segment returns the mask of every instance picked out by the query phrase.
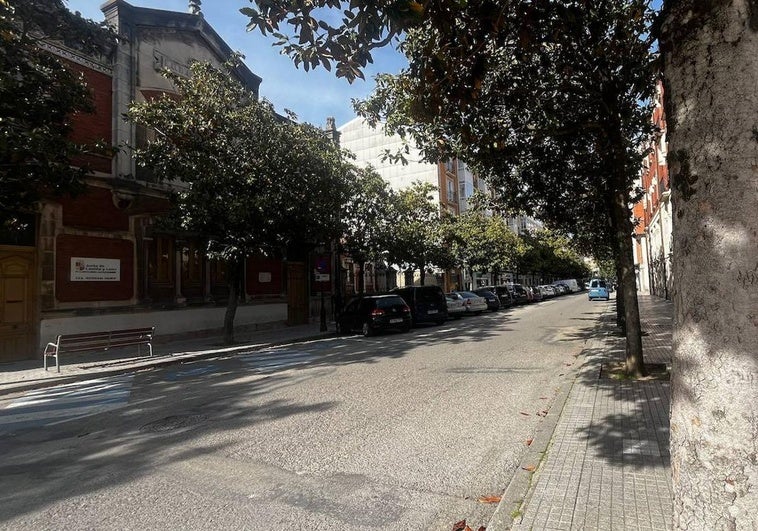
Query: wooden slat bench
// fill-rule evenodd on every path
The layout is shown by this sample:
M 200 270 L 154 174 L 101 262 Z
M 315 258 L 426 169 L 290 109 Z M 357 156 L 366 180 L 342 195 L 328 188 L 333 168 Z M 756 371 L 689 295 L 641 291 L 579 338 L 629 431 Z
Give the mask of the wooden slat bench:
M 49 357 L 54 357 L 57 370 L 60 373 L 59 357 L 61 353 L 100 351 L 129 346 L 138 346 L 138 355 L 141 355 L 141 346 L 146 344 L 152 357 L 152 343 L 155 327 L 140 328 L 83 333 L 58 335 L 55 341 L 48 343 L 43 353 L 45 371 L 47 370 Z

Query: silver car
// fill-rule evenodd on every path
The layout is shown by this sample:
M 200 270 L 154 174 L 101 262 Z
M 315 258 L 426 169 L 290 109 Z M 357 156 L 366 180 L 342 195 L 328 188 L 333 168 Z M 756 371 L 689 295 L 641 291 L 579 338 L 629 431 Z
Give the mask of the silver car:
M 489 310 L 488 308 L 486 299 L 470 291 L 455 291 L 450 295 L 457 295 L 461 298 L 466 309 L 466 314 L 478 314 Z

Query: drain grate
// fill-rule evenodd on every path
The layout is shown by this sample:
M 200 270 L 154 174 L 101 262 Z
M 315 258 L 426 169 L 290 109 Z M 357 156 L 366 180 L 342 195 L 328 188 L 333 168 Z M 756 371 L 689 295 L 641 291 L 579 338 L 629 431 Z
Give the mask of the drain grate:
M 206 421 L 207 415 L 173 415 L 157 420 L 144 425 L 140 428 L 140 432 L 155 433 L 160 433 L 184 429 L 193 427 Z

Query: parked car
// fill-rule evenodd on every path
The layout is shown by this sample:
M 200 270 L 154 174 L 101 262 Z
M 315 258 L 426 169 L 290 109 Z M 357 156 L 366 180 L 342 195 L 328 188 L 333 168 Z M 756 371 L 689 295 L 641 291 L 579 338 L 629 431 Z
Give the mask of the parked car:
M 466 313 L 466 309 L 463 298 L 454 296 L 454 294 L 446 294 L 446 299 L 448 316 L 454 318 L 458 319 Z
M 543 297 L 543 299 L 547 299 L 552 298 L 556 296 L 556 292 L 554 287 L 550 285 L 541 285 L 539 287 L 542 293 Z
M 510 307 L 514 304 L 514 300 L 510 292 L 506 286 L 486 286 L 479 289 L 487 289 L 491 291 L 496 294 L 500 302 L 500 308 L 506 308 Z
M 349 301 L 337 319 L 337 333 L 348 333 L 354 331 L 360 331 L 365 336 L 369 336 L 380 330 L 395 329 L 405 332 L 410 330 L 412 324 L 411 309 L 399 295 L 393 294 L 373 294 L 371 295 L 363 295 L 355 297 Z
M 496 311 L 500 309 L 501 305 L 499 297 L 489 288 L 485 287 L 476 289 L 472 292 L 486 299 L 487 308 L 491 311 Z
M 445 295 L 440 286 L 408 286 L 391 290 L 390 293 L 400 295 L 410 307 L 414 325 L 421 323 L 430 322 L 441 324 L 447 320 L 447 307 Z
M 534 286 L 527 289 L 531 292 L 532 302 L 538 302 L 542 300 L 543 300 L 543 296 L 539 286 Z
M 589 284 L 588 299 L 591 301 L 595 299 L 603 299 L 607 301 L 609 300 L 609 292 L 606 281 L 602 279 L 592 279 Z
M 581 289 L 576 279 L 564 279 L 554 282 L 554 284 L 564 284 L 569 287 L 570 291 L 572 293 L 580 291 Z
M 571 290 L 569 286 L 565 284 L 560 282 L 557 282 L 552 284 L 554 288 L 558 291 L 558 294 L 562 295 L 566 294 L 571 293 Z
M 509 283 L 505 285 L 514 300 L 514 304 L 523 304 L 528 302 L 528 296 L 525 290 L 521 284 L 513 283 Z
M 473 292 L 467 291 L 455 291 L 451 294 L 460 296 L 463 300 L 467 315 L 474 314 L 478 314 L 488 310 L 486 299 Z

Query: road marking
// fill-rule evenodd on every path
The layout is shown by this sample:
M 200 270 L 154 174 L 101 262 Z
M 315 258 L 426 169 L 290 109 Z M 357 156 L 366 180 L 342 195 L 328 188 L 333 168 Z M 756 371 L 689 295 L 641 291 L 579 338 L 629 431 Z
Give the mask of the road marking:
M 263 372 L 277 370 L 302 365 L 307 363 L 319 357 L 319 355 L 313 353 L 286 349 L 266 349 L 252 354 L 239 357 L 241 361 Z
M 6 407 L 0 410 L 0 435 L 12 434 L 18 431 L 36 427 L 51 426 L 123 407 L 128 403 L 134 375 L 130 374 L 112 378 L 92 380 L 32 391 L 13 401 Z

